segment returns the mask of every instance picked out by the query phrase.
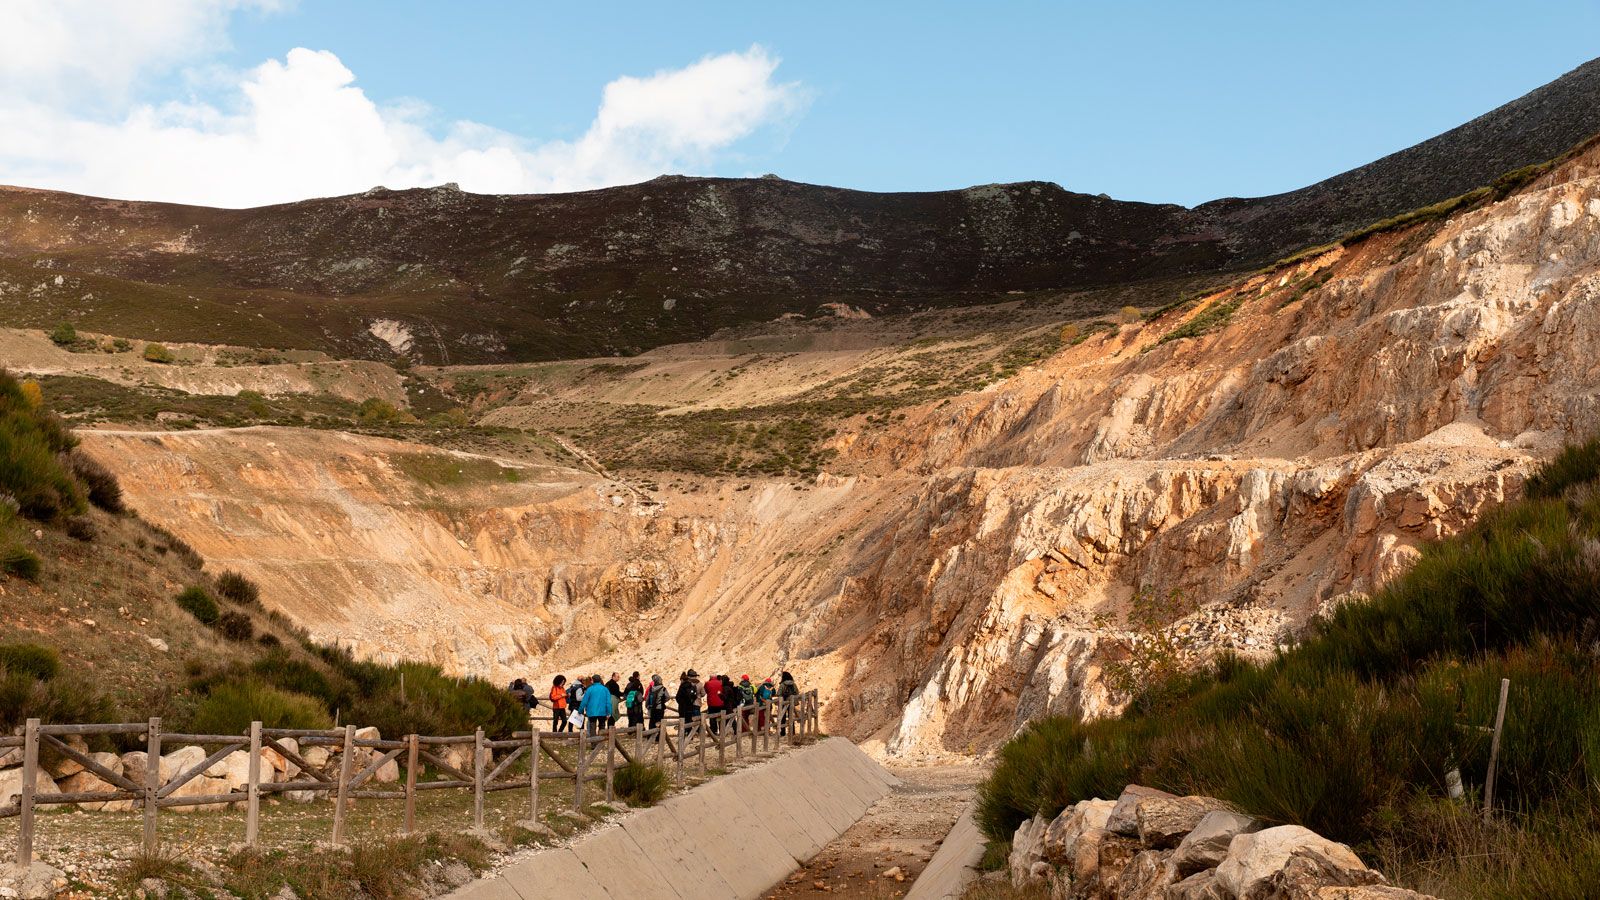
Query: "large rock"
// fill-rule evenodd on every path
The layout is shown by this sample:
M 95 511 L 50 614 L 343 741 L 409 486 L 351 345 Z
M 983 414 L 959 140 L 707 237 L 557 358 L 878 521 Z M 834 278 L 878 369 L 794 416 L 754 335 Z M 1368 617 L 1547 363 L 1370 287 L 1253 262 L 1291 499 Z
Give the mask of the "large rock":
M 1228 808 L 1220 801 L 1209 797 L 1190 796 L 1181 798 L 1147 797 L 1135 802 L 1135 814 L 1140 840 L 1145 846 L 1156 849 L 1167 849 L 1175 847 L 1193 830 L 1208 813 Z
M 181 785 L 168 796 L 175 798 L 183 798 L 220 795 L 230 793 L 230 789 L 224 779 L 211 777 L 202 774 Z M 221 804 L 194 804 L 163 807 L 163 811 L 168 810 L 185 813 L 221 808 Z
M 98 777 L 95 773 L 85 770 L 69 776 L 58 783 L 59 792 L 66 794 L 95 792 L 99 793 L 119 791 L 120 787 L 107 782 Z M 123 812 L 132 810 L 138 805 L 138 801 L 131 799 L 83 802 L 77 804 L 78 808 L 89 811 Z
M 1312 896 L 1317 900 L 1439 900 L 1437 898 L 1407 889 L 1386 885 L 1371 885 L 1369 886 L 1326 886 L 1318 888 Z
M 263 764 L 269 766 L 276 774 L 272 781 L 289 781 L 299 774 L 300 767 L 271 747 L 266 747 L 262 749 Z M 280 738 L 277 742 L 290 752 L 298 755 L 300 751 L 297 741 L 292 738 Z
M 1104 827 L 1113 833 L 1130 837 L 1138 835 L 1137 805 L 1142 800 L 1152 798 L 1179 799 L 1174 795 L 1157 789 L 1134 785 L 1128 785 L 1119 797 Z
M 1164 900 L 1232 900 L 1217 883 L 1215 871 L 1209 869 L 1191 875 L 1175 884 L 1166 887 Z
M 148 754 L 143 751 L 132 751 L 124 754 L 120 757 L 123 775 L 134 783 L 142 786 L 146 784 L 147 774 L 147 765 Z
M 1091 829 L 1104 829 L 1116 802 L 1111 800 L 1090 799 L 1080 802 L 1064 810 L 1047 828 L 1044 840 L 1044 858 L 1055 865 L 1064 865 L 1075 857 L 1075 845 L 1080 835 Z
M 325 768 L 332 755 L 330 749 L 325 746 L 316 745 L 307 747 L 300 752 L 301 757 L 314 768 L 320 770 Z
M 51 775 L 58 780 L 84 771 L 84 766 L 77 760 L 60 753 L 52 748 L 41 747 L 41 755 L 48 754 L 52 756 L 48 768 Z M 79 735 L 68 735 L 61 739 L 65 744 L 78 752 L 88 754 L 88 746 L 85 738 Z
M 0 888 L 4 888 L 3 896 L 17 898 L 21 900 L 48 900 L 57 896 L 70 883 L 63 872 L 42 862 L 35 861 L 28 867 L 19 867 L 10 863 L 0 863 Z
M 354 733 L 355 739 L 359 741 L 377 741 L 382 739 L 380 731 L 376 726 L 359 727 Z
M 1041 816 L 1036 815 L 1019 826 L 1014 834 L 1011 850 L 1008 860 L 1008 869 L 1012 884 L 1019 887 L 1033 880 L 1033 865 L 1044 860 L 1044 836 L 1050 823 Z
M 221 781 L 230 790 L 244 791 L 248 788 L 249 777 L 250 753 L 246 750 L 238 750 L 224 757 L 205 771 L 205 775 Z
M 1260 829 L 1261 825 L 1256 819 L 1227 810 L 1213 810 L 1206 814 L 1178 846 L 1173 862 L 1181 873 L 1186 875 L 1218 866 L 1226 857 L 1232 840 L 1238 834 L 1250 833 Z
M 1147 850 L 1136 852 L 1118 875 L 1114 896 L 1121 900 L 1163 900 L 1166 887 L 1179 881 L 1175 868 L 1168 863 L 1172 850 Z M 1101 883 L 1105 884 L 1104 875 Z
M 188 746 L 173 751 L 162 756 L 159 763 L 160 778 L 163 784 L 169 783 L 206 759 L 208 755 L 203 748 L 196 746 Z
M 1079 837 L 1074 846 L 1074 857 L 1071 864 L 1073 890 L 1074 896 L 1102 896 L 1118 882 L 1124 869 L 1140 850 L 1136 839 L 1114 834 L 1103 829 L 1087 829 Z
M 17 802 L 24 783 L 23 768 L 13 768 L 0 773 L 0 808 L 5 808 Z M 35 773 L 35 795 L 52 795 L 60 793 L 54 780 L 41 766 Z
M 397 760 L 391 759 L 379 766 L 370 780 L 379 783 L 393 783 L 399 781 L 400 767 Z
M 1370 870 L 1348 846 L 1328 840 L 1301 826 L 1288 825 L 1233 836 L 1228 853 L 1216 870 L 1217 884 L 1240 900 L 1263 900 L 1290 897 L 1310 897 L 1309 891 L 1321 886 L 1355 886 L 1377 883 L 1382 877 Z

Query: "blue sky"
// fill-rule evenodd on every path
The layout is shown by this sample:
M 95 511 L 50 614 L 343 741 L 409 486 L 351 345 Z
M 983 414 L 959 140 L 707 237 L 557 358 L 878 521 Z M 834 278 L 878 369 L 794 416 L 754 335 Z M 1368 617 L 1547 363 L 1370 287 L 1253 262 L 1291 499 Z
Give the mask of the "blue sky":
M 214 6 L 195 39 L 154 47 L 117 90 L 77 95 L 63 87 L 49 112 L 102 130 L 99 143 L 122 139 L 140 108 L 160 119 L 158 128 L 135 129 L 130 145 L 148 151 L 143 170 L 183 158 L 165 178 L 128 171 L 96 176 L 108 165 L 88 151 L 72 166 L 50 166 L 40 142 L 19 152 L 0 143 L 0 181 L 27 179 L 121 195 L 134 192 L 227 205 L 350 189 L 367 177 L 421 183 L 460 171 L 467 188 L 557 190 L 639 179 L 661 167 L 703 174 L 761 174 L 873 190 L 929 190 L 1034 178 L 1126 199 L 1185 203 L 1290 190 L 1426 139 L 1558 76 L 1600 52 L 1600 2 L 1552 1 L 1517 8 L 1481 2 L 1209 3 L 673 3 L 417 2 L 413 0 L 170 0 L 183 8 Z M 282 115 L 235 116 L 253 71 L 271 61 L 331 91 L 339 64 L 383 120 L 389 137 L 340 132 L 337 110 L 294 128 L 327 136 L 294 162 L 304 172 L 349 144 L 371 150 L 304 176 L 269 170 L 285 153 L 249 147 L 240 135 Z M 603 91 L 611 82 L 689 69 L 706 57 L 724 57 L 727 71 L 642 94 L 634 117 L 596 136 Z M 228 167 L 231 151 L 244 172 L 261 169 L 262 197 L 222 183 L 186 189 L 196 172 Z M 701 102 L 729 104 L 717 120 L 688 122 Z M 399 119 L 437 139 L 423 146 L 396 131 Z M 703 100 L 723 82 L 751 102 Z M 638 121 L 638 106 L 666 109 L 673 122 Z M 326 52 L 316 59 L 286 57 L 294 47 Z

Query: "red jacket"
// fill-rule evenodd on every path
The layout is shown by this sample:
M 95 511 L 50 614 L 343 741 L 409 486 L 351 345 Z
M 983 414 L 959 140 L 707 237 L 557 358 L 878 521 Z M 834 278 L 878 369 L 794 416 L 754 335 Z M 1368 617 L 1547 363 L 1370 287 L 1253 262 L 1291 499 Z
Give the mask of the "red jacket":
M 705 682 L 705 688 L 707 699 L 707 706 L 713 708 L 721 708 L 723 705 L 723 685 L 720 679 L 713 677 Z

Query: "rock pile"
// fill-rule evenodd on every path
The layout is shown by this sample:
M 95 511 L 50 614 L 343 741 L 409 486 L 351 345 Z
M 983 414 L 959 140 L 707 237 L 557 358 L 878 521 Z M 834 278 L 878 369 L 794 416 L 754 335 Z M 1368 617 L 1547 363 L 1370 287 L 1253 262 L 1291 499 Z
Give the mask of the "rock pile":
M 1115 800 L 1088 799 L 1066 809 L 1052 821 L 1038 816 L 1017 828 L 1006 873 L 1017 888 L 1032 883 L 1048 883 L 1052 900 L 1429 900 L 1424 895 L 1387 885 L 1382 874 L 1366 866 L 1350 848 L 1293 825 L 1270 827 L 1210 797 L 1182 797 L 1132 784 Z

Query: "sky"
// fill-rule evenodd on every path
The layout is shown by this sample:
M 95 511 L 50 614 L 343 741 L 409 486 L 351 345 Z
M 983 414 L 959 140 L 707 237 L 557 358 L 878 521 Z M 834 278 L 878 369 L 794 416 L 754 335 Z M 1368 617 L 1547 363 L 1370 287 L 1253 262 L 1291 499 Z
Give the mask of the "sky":
M 781 3 L 483 0 L 0 0 L 0 182 L 115 197 L 239 207 L 345 193 L 455 182 L 470 192 L 566 192 L 641 181 L 665 173 L 786 178 L 874 191 L 939 190 L 993 182 L 1042 180 L 1123 199 L 1190 204 L 1225 196 L 1256 196 L 1294 189 L 1399 150 L 1486 112 L 1600 54 L 1600 0 L 1546 0 L 1516 8 L 1477 0 L 1349 2 L 942 2 L 938 0 Z

